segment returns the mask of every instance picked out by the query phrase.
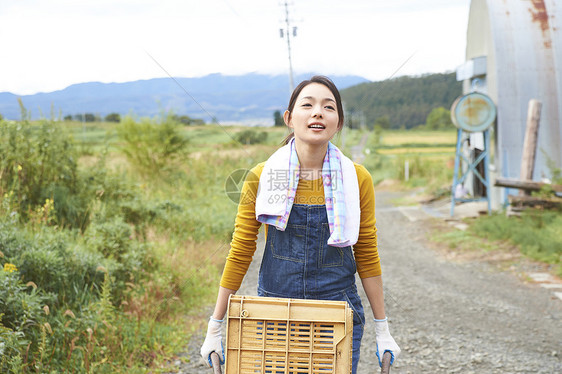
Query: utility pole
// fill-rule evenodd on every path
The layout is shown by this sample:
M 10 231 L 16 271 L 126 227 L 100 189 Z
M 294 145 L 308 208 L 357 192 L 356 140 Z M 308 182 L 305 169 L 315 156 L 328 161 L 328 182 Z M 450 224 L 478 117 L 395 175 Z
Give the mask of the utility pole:
M 289 62 L 289 76 L 290 92 L 294 91 L 294 83 L 292 63 L 290 37 L 291 39 L 291 31 L 289 15 L 288 5 L 287 1 L 284 2 L 285 12 L 286 33 L 287 39 L 288 56 Z M 293 27 L 293 36 L 297 37 L 296 36 L 297 27 Z M 283 29 L 280 29 L 280 35 L 282 39 L 284 35 Z

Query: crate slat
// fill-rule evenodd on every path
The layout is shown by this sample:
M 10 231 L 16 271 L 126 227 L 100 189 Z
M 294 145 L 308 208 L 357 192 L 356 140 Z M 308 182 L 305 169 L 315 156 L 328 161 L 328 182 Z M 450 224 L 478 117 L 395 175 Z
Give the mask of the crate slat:
M 233 295 L 229 299 L 227 315 L 227 326 L 225 374 L 275 373 L 284 374 L 321 374 L 325 373 L 348 374 L 351 370 L 353 319 L 352 310 L 345 301 L 306 300 Z

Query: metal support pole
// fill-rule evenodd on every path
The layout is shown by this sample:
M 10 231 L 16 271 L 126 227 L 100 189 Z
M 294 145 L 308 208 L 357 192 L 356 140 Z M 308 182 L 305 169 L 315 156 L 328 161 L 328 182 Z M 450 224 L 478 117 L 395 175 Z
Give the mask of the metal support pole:
M 488 211 L 488 215 L 491 215 L 491 185 L 490 181 L 489 162 L 490 156 L 489 158 L 490 150 L 490 129 L 484 131 L 483 136 L 484 136 L 485 152 L 486 152 L 484 160 L 484 176 L 486 188 L 486 194 Z
M 489 172 L 490 133 L 489 129 L 483 132 L 485 150 L 484 148 L 483 152 L 475 160 L 471 161 L 467 159 L 461 154 L 462 150 L 461 148 L 462 142 L 463 130 L 458 128 L 453 180 L 452 189 L 450 216 L 454 217 L 454 209 L 456 202 L 471 202 L 487 200 L 488 214 L 491 214 L 491 186 Z M 486 197 L 474 198 L 455 197 L 455 193 L 458 185 L 463 183 L 469 173 L 473 173 L 474 177 L 478 178 L 486 188 Z M 467 169 L 459 178 L 459 173 L 461 158 L 464 159 L 467 164 Z M 484 175 L 480 175 L 477 169 L 478 164 L 482 161 L 484 162 Z
M 455 193 L 458 182 L 458 177 L 460 162 L 461 143 L 462 137 L 462 130 L 459 128 L 457 131 L 457 140 L 455 157 L 454 168 L 453 182 L 452 187 L 451 203 L 450 216 L 453 217 L 454 213 L 454 209 L 456 201 Z

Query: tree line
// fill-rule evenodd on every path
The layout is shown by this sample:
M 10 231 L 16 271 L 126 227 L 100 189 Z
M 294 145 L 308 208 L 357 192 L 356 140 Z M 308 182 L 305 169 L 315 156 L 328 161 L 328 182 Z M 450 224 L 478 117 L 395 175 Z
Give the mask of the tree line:
M 72 121 L 72 120 L 80 122 L 99 122 L 103 121 L 108 122 L 113 122 L 117 123 L 121 122 L 121 115 L 118 113 L 112 112 L 103 117 L 98 114 L 88 113 L 81 113 L 72 115 L 70 114 L 63 116 L 64 121 Z M 185 115 L 178 115 L 174 114 L 170 116 L 170 119 L 178 123 L 185 125 L 202 125 L 206 123 L 203 119 L 193 118 L 189 116 Z
M 363 83 L 343 90 L 341 92 L 350 127 L 359 127 L 358 118 L 369 128 L 377 127 L 392 129 L 404 128 L 409 129 L 422 125 L 435 129 L 452 126 L 449 109 L 456 98 L 462 94 L 462 82 L 456 82 L 455 73 L 445 73 L 443 74 L 432 74 L 415 77 L 406 76 L 378 82 Z

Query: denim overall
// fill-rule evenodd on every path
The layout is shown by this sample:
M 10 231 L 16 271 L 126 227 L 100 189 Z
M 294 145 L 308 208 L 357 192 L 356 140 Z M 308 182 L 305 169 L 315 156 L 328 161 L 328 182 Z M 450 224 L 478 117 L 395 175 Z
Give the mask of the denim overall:
M 259 275 L 258 296 L 346 301 L 353 310 L 353 346 L 352 373 L 356 374 L 360 351 L 360 346 L 365 322 L 363 307 L 355 283 L 356 265 L 351 246 L 340 248 L 327 245 L 330 232 L 325 205 L 293 204 L 286 230 L 281 231 L 270 225 L 267 228 L 267 240 Z

